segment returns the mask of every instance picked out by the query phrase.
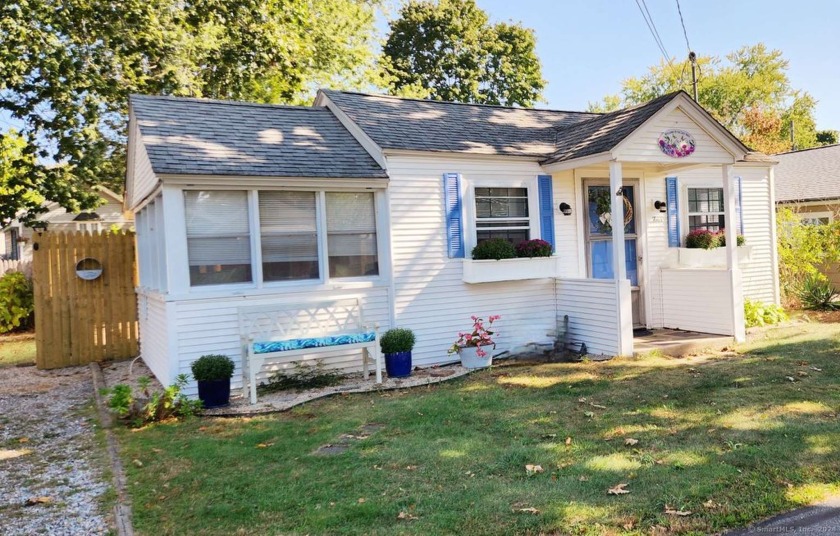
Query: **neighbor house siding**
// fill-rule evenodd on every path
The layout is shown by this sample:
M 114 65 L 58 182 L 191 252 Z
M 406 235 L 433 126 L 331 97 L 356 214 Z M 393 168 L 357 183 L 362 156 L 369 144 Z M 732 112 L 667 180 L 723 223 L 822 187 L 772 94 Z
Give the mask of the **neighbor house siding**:
M 675 159 L 663 153 L 659 147 L 658 140 L 661 134 L 670 129 L 679 129 L 687 131 L 692 135 L 696 143 L 696 148 L 694 153 L 680 160 L 687 164 L 702 163 L 719 164 L 723 162 L 730 162 L 734 160 L 731 154 L 727 151 L 678 107 L 655 118 L 623 142 L 614 153 L 619 160 L 626 162 L 657 162 L 673 164 Z
M 360 297 L 365 322 L 372 326 L 377 324 L 381 332 L 389 328 L 388 291 L 386 285 L 353 290 L 317 290 L 298 287 L 285 291 L 253 293 L 246 296 L 229 296 L 180 300 L 174 303 L 174 317 L 168 320 L 174 323 L 177 336 L 176 355 L 172 356 L 176 373 L 190 373 L 190 364 L 202 355 L 211 353 L 227 355 L 235 361 L 236 368 L 232 381 L 232 388 L 240 388 L 242 379 L 241 358 L 244 351 L 239 321 L 239 307 L 275 305 L 279 308 L 293 307 L 304 302 L 321 299 L 327 301 L 344 297 Z M 296 357 L 296 361 L 311 363 L 321 358 L 325 368 L 351 372 L 361 370 L 361 350 L 344 353 L 333 353 L 326 356 L 316 353 Z M 188 392 L 193 392 L 192 384 Z M 265 371 L 260 377 L 266 377 Z
M 497 314 L 503 316 L 496 326 L 498 330 L 496 353 L 517 348 L 531 342 L 546 342 L 550 340 L 548 333 L 556 330 L 556 313 L 553 279 L 471 284 L 463 283 L 463 258 L 448 259 L 444 216 L 443 173 L 462 173 L 462 188 L 466 190 L 472 180 L 502 179 L 525 180 L 532 179 L 543 172 L 536 163 L 476 158 L 410 157 L 389 157 L 388 166 L 391 181 L 389 187 L 396 324 L 415 330 L 417 338 L 413 359 L 414 365 L 425 366 L 457 360 L 457 356 L 447 356 L 447 350 L 456 340 L 459 332 L 471 330 L 471 315 L 485 317 Z M 561 226 L 555 230 L 558 245 L 573 237 Z M 555 223 L 563 216 L 555 212 Z M 469 232 L 469 222 L 465 222 L 465 233 Z

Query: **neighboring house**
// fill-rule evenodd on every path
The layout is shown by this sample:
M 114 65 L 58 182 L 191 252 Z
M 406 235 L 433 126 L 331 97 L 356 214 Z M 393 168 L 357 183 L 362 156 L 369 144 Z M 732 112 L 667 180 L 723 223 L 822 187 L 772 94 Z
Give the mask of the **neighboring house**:
M 240 308 L 258 305 L 285 309 L 312 299 L 360 296 L 366 319 L 385 329 L 399 325 L 415 330 L 414 365 L 427 366 L 453 361 L 446 351 L 474 315 L 500 314 L 496 353 L 532 343 L 547 343 L 564 314 L 570 317 L 570 338 L 593 354 L 632 355 L 634 327 L 687 329 L 744 338 L 743 298 L 779 303 L 772 196 L 772 160 L 749 150 L 682 91 L 637 107 L 601 114 L 460 104 L 321 90 L 312 107 L 275 106 L 168 97 L 132 96 L 130 110 L 126 206 L 136 214 L 140 276 L 139 301 L 142 357 L 162 382 L 169 383 L 203 353 L 226 353 L 240 365 L 243 335 L 238 320 Z M 551 260 L 471 261 L 470 250 L 487 237 L 546 239 L 556 250 Z M 728 246 L 699 259 L 680 247 L 690 229 L 727 229 Z M 325 361 L 328 366 L 358 371 L 358 355 L 334 355 Z M 735 235 L 742 230 L 749 247 L 737 249 Z
M 124 209 L 122 196 L 102 186 L 97 186 L 102 202 L 96 209 L 79 213 L 68 213 L 66 209 L 54 202 L 45 203 L 46 212 L 39 215 L 38 220 L 47 224 L 47 230 L 61 232 L 85 231 L 94 232 L 110 229 L 115 226 L 121 229 L 133 229 L 133 213 Z M 0 232 L 0 257 L 12 260 L 32 260 L 31 238 L 35 231 L 16 220 Z
M 776 202 L 779 207 L 787 207 L 794 211 L 804 223 L 814 225 L 830 223 L 840 220 L 840 144 L 784 153 L 774 156 L 779 162 L 775 170 Z M 825 272 L 836 288 L 840 288 L 840 265 L 825 267 Z

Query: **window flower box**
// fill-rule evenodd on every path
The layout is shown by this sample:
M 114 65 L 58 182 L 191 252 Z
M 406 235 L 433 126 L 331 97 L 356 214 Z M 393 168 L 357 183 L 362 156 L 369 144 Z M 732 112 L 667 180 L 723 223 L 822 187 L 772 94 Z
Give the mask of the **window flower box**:
M 679 259 L 678 263 L 680 267 L 703 268 L 723 268 L 727 267 L 726 248 L 724 247 L 711 248 L 713 249 L 689 248 L 679 248 Z M 737 246 L 738 261 L 739 265 L 749 263 L 751 259 L 752 249 L 751 245 Z
M 470 284 L 503 281 L 554 278 L 557 274 L 557 256 L 550 257 L 518 258 L 496 260 L 481 260 L 463 259 L 463 281 Z

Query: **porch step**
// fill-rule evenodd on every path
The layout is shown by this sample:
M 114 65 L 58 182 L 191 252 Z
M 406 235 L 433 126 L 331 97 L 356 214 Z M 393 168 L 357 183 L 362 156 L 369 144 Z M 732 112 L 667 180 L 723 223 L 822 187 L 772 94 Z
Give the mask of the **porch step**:
M 682 357 L 707 351 L 720 351 L 732 346 L 734 342 L 734 337 L 688 331 L 661 329 L 654 330 L 648 334 L 634 338 L 634 355 L 639 356 L 656 351 L 671 357 Z

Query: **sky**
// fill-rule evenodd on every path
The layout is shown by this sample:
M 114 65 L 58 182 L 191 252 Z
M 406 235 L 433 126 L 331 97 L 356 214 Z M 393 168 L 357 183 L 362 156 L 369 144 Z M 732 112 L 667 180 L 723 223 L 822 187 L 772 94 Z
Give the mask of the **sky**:
M 536 31 L 538 54 L 542 62 L 543 76 L 548 82 L 545 94 L 547 102 L 537 106 L 565 110 L 584 110 L 588 103 L 619 92 L 623 79 L 644 74 L 649 66 L 658 63 L 662 56 L 643 19 L 635 0 L 477 0 L 478 5 L 488 13 L 493 21 L 517 21 Z M 770 48 L 781 50 L 790 64 L 788 73 L 793 87 L 809 92 L 818 102 L 815 115 L 818 129 L 840 129 L 840 20 L 840 0 L 680 0 L 690 46 L 697 54 L 722 56 L 743 46 L 763 42 Z M 688 55 L 675 0 L 645 0 L 668 53 L 681 59 Z

